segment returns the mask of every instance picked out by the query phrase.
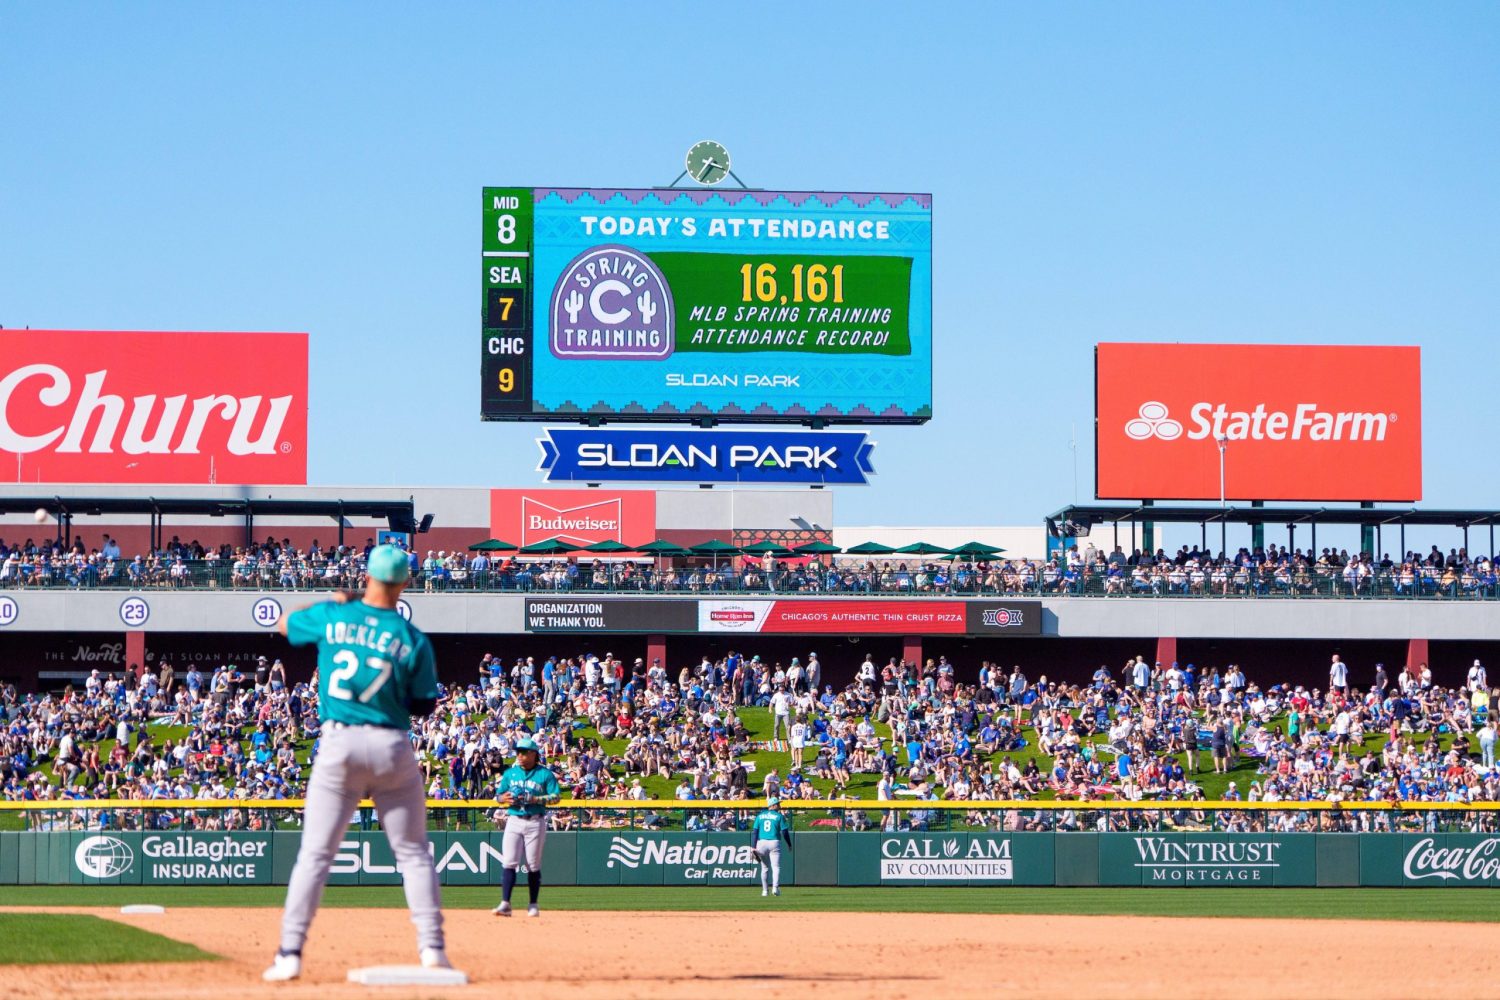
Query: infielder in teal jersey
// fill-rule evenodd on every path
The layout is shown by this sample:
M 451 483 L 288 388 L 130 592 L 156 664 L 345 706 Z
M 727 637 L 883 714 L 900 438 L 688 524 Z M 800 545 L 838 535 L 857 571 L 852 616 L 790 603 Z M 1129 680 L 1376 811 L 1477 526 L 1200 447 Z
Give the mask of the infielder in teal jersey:
M 762 886 L 762 896 L 779 895 L 781 843 L 785 841 L 787 848 L 791 849 L 791 827 L 779 807 L 779 798 L 770 798 L 766 808 L 757 815 L 753 825 L 752 844 L 759 863 Z M 771 879 L 768 887 L 768 873 Z
M 502 901 L 492 912 L 498 916 L 511 916 L 510 900 L 516 882 L 518 869 L 524 860 L 527 869 L 529 898 L 528 917 L 538 917 L 543 849 L 547 828 L 547 807 L 559 801 L 561 791 L 555 776 L 548 768 L 540 765 L 537 744 L 528 736 L 516 743 L 517 762 L 503 773 L 498 784 L 497 799 L 507 809 L 502 846 Z
M 301 951 L 320 900 L 333 857 L 360 799 L 373 798 L 403 880 L 407 902 L 416 927 L 421 965 L 430 968 L 451 968 L 445 949 L 438 880 L 428 843 L 424 785 L 408 735 L 411 717 L 431 714 L 438 695 L 433 648 L 426 636 L 397 613 L 397 602 L 410 576 L 407 554 L 394 545 L 380 545 L 369 554 L 365 594 L 343 593 L 283 617 L 279 629 L 293 645 L 318 645 L 318 705 L 323 734 L 307 792 L 302 839 L 289 883 L 278 954 L 263 979 L 282 982 L 301 975 Z

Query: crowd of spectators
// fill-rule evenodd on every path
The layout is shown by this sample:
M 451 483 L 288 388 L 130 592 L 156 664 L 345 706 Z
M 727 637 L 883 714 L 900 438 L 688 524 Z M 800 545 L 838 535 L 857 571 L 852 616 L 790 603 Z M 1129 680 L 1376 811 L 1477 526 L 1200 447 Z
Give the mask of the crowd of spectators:
M 851 682 L 835 690 L 816 654 L 784 664 L 737 653 L 671 669 L 606 653 L 544 659 L 485 656 L 472 682 L 445 687 L 436 712 L 413 723 L 413 748 L 434 799 L 487 799 L 521 736 L 533 737 L 573 798 L 628 801 L 662 797 L 711 800 L 865 798 L 875 800 L 1097 800 L 1384 801 L 1500 801 L 1492 695 L 1485 669 L 1477 660 L 1460 685 L 1439 686 L 1426 668 L 1389 674 L 1378 664 L 1361 687 L 1335 655 L 1326 688 L 1251 681 L 1241 667 L 1209 668 L 1133 660 L 1114 670 L 1102 665 L 1088 683 L 1062 683 L 987 662 L 962 670 L 942 657 L 921 665 L 864 658 Z M 262 658 L 251 668 L 94 670 L 82 684 L 41 696 L 0 688 L 0 791 L 6 799 L 207 799 L 227 802 L 301 797 L 320 734 L 314 684 L 290 681 L 283 663 Z M 202 809 L 133 820 L 212 828 L 254 827 L 266 818 L 255 810 Z M 971 822 L 1073 827 L 1104 820 L 1081 811 L 980 813 Z M 847 813 L 846 822 L 924 825 L 937 819 L 926 810 L 885 815 L 873 807 Z M 558 811 L 558 825 L 625 822 L 617 810 Z M 689 813 L 690 824 L 706 828 L 740 821 L 728 813 Z M 1348 823 L 1389 824 L 1388 813 L 1354 812 Z M 1306 815 L 1277 812 L 1254 822 L 1301 823 Z
M 1127 553 L 1117 545 L 1109 553 L 1089 543 L 1044 559 L 998 557 L 992 560 L 869 558 L 698 558 L 665 562 L 580 555 L 548 558 L 499 553 L 428 550 L 409 553 L 416 586 L 429 593 L 452 590 L 541 591 L 761 592 L 863 595 L 1360 596 L 1476 598 L 1500 596 L 1500 569 L 1490 557 L 1458 549 L 1409 552 L 1400 560 L 1327 548 L 1318 553 L 1275 546 L 1225 555 L 1186 546 L 1170 557 L 1165 551 Z M 174 538 L 155 553 L 126 556 L 107 534 L 98 548 L 76 537 L 68 547 L 54 541 L 0 542 L 0 587 L 96 587 L 306 590 L 349 587 L 359 580 L 367 552 L 376 544 L 322 546 L 315 540 L 304 548 L 270 538 L 257 545 L 208 547 Z

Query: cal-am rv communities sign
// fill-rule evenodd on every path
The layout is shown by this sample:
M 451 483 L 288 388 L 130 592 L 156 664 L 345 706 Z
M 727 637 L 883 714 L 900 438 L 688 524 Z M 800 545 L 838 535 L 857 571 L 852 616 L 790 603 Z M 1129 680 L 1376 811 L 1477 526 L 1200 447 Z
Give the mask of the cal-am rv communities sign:
M 923 837 L 884 837 L 881 842 L 880 881 L 946 881 L 967 882 L 971 879 L 1013 881 L 1014 874 L 1010 840 L 999 837 L 970 836 L 966 838 L 927 836 Z

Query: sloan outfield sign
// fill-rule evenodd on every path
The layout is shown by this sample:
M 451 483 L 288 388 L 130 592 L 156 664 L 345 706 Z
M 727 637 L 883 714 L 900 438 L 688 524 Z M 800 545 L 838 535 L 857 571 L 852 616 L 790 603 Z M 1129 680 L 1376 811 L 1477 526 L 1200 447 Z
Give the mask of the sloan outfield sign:
M 866 484 L 874 470 L 869 458 L 874 446 L 862 432 L 627 429 L 621 430 L 550 428 L 537 441 L 542 456 L 538 468 L 548 481 L 723 483 L 784 485 L 799 484 Z

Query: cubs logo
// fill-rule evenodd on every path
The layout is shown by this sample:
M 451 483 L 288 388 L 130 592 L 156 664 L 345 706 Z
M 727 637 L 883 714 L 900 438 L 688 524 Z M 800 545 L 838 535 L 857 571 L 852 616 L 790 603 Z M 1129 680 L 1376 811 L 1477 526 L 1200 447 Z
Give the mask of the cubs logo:
M 1019 626 L 1023 624 L 1023 612 L 1019 610 L 1001 608 L 990 610 L 985 610 L 982 615 L 983 625 L 1002 628 L 1013 626 Z
M 675 309 L 670 287 L 661 269 L 645 255 L 623 245 L 602 245 L 583 252 L 566 267 L 554 287 L 551 299 L 550 349 L 559 359 L 625 360 L 662 360 L 674 353 Z

